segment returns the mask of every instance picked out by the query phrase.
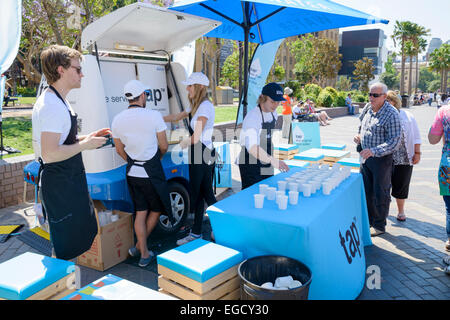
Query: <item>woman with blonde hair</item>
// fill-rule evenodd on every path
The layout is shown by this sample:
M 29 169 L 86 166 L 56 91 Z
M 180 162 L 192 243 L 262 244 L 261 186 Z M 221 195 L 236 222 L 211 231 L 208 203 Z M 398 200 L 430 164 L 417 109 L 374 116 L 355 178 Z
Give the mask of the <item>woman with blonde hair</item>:
M 213 204 L 217 201 L 213 191 L 212 184 L 215 162 L 215 150 L 212 142 L 212 138 L 215 116 L 215 110 L 213 105 L 207 96 L 207 88 L 209 85 L 209 79 L 202 72 L 193 72 L 183 84 L 187 86 L 188 97 L 191 107 L 187 110 L 177 114 L 165 116 L 163 121 L 170 122 L 177 122 L 185 118 L 190 117 L 189 128 L 190 137 L 182 140 L 179 145 L 184 149 L 189 147 L 189 152 L 190 202 L 195 214 L 193 227 L 187 236 L 177 241 L 177 245 L 181 245 L 200 238 L 202 234 L 202 223 L 205 210 L 205 201 L 208 206 Z
M 401 102 L 397 95 L 394 91 L 388 91 L 387 94 L 386 100 L 398 110 L 402 129 L 401 140 L 398 148 L 394 151 L 393 156 L 394 166 L 391 180 L 392 186 L 392 195 L 396 200 L 398 211 L 397 220 L 402 221 L 406 221 L 406 216 L 404 210 L 405 201 L 408 197 L 409 187 L 412 175 L 413 165 L 418 164 L 420 160 L 421 153 L 420 151 L 421 141 L 419 129 L 416 121 L 413 115 L 408 111 L 401 109 Z

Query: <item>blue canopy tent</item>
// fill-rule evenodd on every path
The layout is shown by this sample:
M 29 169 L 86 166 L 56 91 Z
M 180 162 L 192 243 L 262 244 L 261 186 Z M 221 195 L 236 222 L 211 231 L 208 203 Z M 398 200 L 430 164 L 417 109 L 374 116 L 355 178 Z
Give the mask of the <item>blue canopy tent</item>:
M 177 0 L 170 9 L 216 20 L 221 21 L 222 25 L 205 35 L 208 37 L 212 37 L 244 41 L 244 61 L 243 110 L 244 118 L 247 110 L 248 70 L 249 65 L 248 58 L 248 42 L 262 44 L 296 35 L 331 29 L 353 26 L 380 23 L 388 24 L 388 20 L 384 20 L 339 4 L 326 0 L 312 0 L 308 1 L 300 0 Z

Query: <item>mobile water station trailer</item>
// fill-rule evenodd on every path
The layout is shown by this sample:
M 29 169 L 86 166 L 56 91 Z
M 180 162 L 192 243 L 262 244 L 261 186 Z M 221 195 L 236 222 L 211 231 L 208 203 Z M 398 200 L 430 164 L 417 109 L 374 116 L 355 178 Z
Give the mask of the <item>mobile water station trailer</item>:
M 73 109 L 78 115 L 78 134 L 83 135 L 102 128 L 110 127 L 114 116 L 128 107 L 128 102 L 123 94 L 124 84 L 130 80 L 137 79 L 147 85 L 150 91 L 147 101 L 147 107 L 160 112 L 163 116 L 183 111 L 188 105 L 186 88 L 181 82 L 187 78 L 186 71 L 182 65 L 171 61 L 171 54 L 220 25 L 220 22 L 162 8 L 145 3 L 133 3 L 100 18 L 86 27 L 82 33 L 81 44 L 84 54 L 81 64 L 84 75 L 81 88 L 72 90 L 67 97 Z M 82 152 L 89 190 L 92 199 L 102 201 L 106 208 L 133 212 L 133 206 L 128 190 L 125 170 L 126 162 L 116 153 L 114 145 L 108 145 L 101 148 Z M 165 176 L 169 183 L 173 214 L 177 221 L 174 225 L 170 224 L 166 215 L 161 215 L 157 228 L 159 232 L 168 233 L 177 232 L 189 212 L 189 197 L 188 188 L 189 174 L 187 160 L 187 152 L 182 150 L 177 143 L 181 137 L 187 134 L 187 121 L 185 120 L 176 125 L 167 122 L 168 131 L 169 149 L 162 159 Z M 25 181 L 35 185 L 39 164 L 35 160 L 24 168 Z M 34 149 L 37 160 L 40 147 L 34 143 Z M 38 95 L 45 86 L 45 79 L 41 84 Z

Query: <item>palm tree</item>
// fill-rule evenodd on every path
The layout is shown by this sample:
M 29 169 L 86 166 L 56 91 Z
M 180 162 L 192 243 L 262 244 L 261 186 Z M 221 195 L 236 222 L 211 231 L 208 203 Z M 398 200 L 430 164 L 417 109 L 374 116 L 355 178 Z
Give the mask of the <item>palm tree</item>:
M 402 96 L 405 92 L 404 87 L 405 69 L 405 56 L 406 58 L 405 49 L 406 41 L 410 40 L 412 34 L 414 30 L 414 23 L 409 21 L 396 21 L 395 24 L 393 33 L 392 38 L 396 47 L 398 41 L 400 43 L 402 59 L 401 65 L 400 88 L 400 93 Z
M 433 51 L 430 56 L 429 69 L 433 71 L 438 71 L 441 75 L 441 85 L 440 92 L 446 92 L 447 88 L 448 73 L 450 70 L 450 44 L 443 44 L 440 48 Z
M 419 64 L 418 62 L 419 58 L 419 54 L 425 50 L 427 46 L 427 41 L 423 37 L 419 37 L 418 40 L 416 50 L 417 50 L 416 61 L 416 87 L 415 91 L 418 92 L 419 76 Z

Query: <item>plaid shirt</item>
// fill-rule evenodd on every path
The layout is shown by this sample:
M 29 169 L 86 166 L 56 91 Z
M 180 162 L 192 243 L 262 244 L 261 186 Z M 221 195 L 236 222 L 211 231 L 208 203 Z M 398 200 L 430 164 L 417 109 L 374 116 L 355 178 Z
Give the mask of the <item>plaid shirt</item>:
M 358 132 L 361 138 L 361 143 L 362 149 L 370 149 L 375 157 L 381 157 L 390 154 L 392 154 L 399 144 L 401 135 L 401 125 L 398 111 L 386 101 L 377 113 L 373 112 L 371 104 L 369 102 L 363 110 L 360 117 L 360 121 L 361 121 Z

